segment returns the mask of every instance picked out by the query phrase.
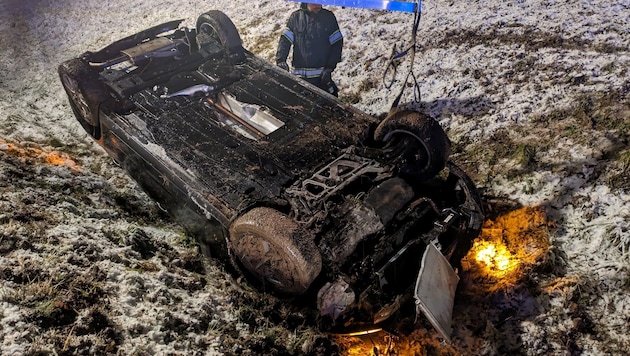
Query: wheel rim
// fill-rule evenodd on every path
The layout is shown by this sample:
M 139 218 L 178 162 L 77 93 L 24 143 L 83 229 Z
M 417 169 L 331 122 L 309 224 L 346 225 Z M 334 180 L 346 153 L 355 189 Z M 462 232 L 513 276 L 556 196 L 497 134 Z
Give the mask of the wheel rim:
M 417 111 L 402 110 L 390 113 L 377 127 L 373 136 L 376 142 L 382 142 L 386 148 L 391 150 L 390 157 L 397 161 L 396 165 L 407 178 L 415 180 L 424 180 L 431 179 L 443 169 L 447 161 L 450 150 L 450 141 L 443 130 L 435 120 Z
M 407 174 L 414 171 L 423 171 L 429 168 L 432 157 L 428 147 L 425 145 L 424 141 L 411 132 L 406 130 L 395 130 L 387 134 L 385 139 L 393 144 L 393 146 L 401 146 L 399 155 L 403 164 L 400 169 L 408 170 Z M 392 136 L 398 137 L 397 139 L 391 140 Z
M 216 40 L 224 47 L 224 43 L 221 39 L 219 33 L 211 24 L 207 23 L 204 23 L 200 26 L 200 30 L 207 34 L 211 37 Z

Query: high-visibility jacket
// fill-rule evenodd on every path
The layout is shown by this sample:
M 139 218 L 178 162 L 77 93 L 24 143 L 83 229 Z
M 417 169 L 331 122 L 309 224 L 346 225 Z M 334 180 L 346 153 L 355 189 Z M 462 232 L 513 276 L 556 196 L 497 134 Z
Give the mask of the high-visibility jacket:
M 294 69 L 292 73 L 305 78 L 312 78 L 319 77 L 325 68 L 333 70 L 341 59 L 343 40 L 335 15 L 330 11 L 323 8 L 316 13 L 311 13 L 303 7 L 292 13 L 288 21 L 287 26 L 280 37 L 276 55 L 276 63 L 286 62 L 291 48 L 293 46 L 293 55 L 292 64 Z

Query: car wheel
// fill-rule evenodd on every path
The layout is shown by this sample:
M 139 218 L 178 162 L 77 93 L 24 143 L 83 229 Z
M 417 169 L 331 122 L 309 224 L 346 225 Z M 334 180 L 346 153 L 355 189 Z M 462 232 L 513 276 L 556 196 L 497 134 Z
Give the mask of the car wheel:
M 245 52 L 242 46 L 242 41 L 237 29 L 229 17 L 222 12 L 217 10 L 212 10 L 200 15 L 197 20 L 196 29 L 198 35 L 207 35 L 219 42 L 223 49 L 226 51 L 228 59 L 231 64 L 237 64 L 243 62 L 245 58 Z M 205 41 L 199 41 L 201 48 Z
M 71 107 L 77 119 L 87 132 L 94 138 L 99 139 L 101 133 L 100 129 L 99 112 L 100 105 L 109 100 L 109 94 L 103 84 L 99 82 L 97 77 L 90 69 L 87 63 L 79 59 L 75 59 L 64 63 L 59 66 L 58 71 L 64 89 L 68 96 Z
M 300 229 L 297 223 L 284 214 L 274 209 L 263 207 L 253 209 L 236 219 L 232 224 L 229 230 L 229 241 L 234 254 L 245 269 L 266 287 L 270 287 L 274 290 L 286 294 L 297 295 L 305 292 L 321 270 L 322 266 L 321 256 L 311 236 Z
M 450 153 L 450 141 L 438 122 L 432 118 L 419 112 L 410 110 L 401 110 L 389 115 L 379 124 L 374 133 L 375 141 L 387 144 L 389 149 L 396 153 L 396 160 L 402 176 L 421 181 L 431 179 L 444 168 Z

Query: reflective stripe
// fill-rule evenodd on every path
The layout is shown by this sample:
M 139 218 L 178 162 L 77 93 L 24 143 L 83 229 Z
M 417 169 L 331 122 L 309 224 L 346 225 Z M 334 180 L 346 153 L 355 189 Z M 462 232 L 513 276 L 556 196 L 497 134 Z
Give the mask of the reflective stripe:
M 323 66 L 320 68 L 295 68 L 292 73 L 297 76 L 301 77 L 310 78 L 315 78 L 321 76 L 321 75 L 324 70 Z
M 294 35 L 292 31 L 290 29 L 286 28 L 283 33 L 283 34 L 292 44 L 294 41 Z
M 338 30 L 334 32 L 333 31 L 332 35 L 328 36 L 328 42 L 330 42 L 331 47 L 336 42 L 342 39 L 344 37 L 341 35 L 341 31 Z

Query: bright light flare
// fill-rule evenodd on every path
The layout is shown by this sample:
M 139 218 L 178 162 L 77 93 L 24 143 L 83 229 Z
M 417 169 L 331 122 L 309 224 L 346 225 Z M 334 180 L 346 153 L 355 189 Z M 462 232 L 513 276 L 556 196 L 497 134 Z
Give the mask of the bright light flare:
M 367 335 L 382 331 L 382 328 L 374 328 L 376 329 L 372 329 L 354 332 L 349 333 L 345 334 L 340 334 L 340 336 L 346 336 L 350 337 L 355 336 L 360 336 Z
M 519 261 L 508 251 L 506 247 L 502 245 L 498 245 L 485 241 L 481 241 L 475 249 L 477 252 L 475 257 L 476 261 L 483 264 L 491 271 L 505 272 L 512 268 L 514 268 L 518 265 Z
M 481 234 L 475 241 L 470 251 L 462 262 L 462 266 L 466 274 L 464 283 L 470 291 L 480 288 L 484 288 L 486 292 L 513 285 L 519 281 L 527 271 L 531 270 L 546 254 L 549 249 L 549 229 L 552 225 L 547 219 L 541 207 L 524 207 L 499 216 L 494 220 L 487 220 L 483 225 Z
M 494 258 L 496 254 L 496 250 L 494 246 L 494 245 L 489 244 L 489 245 L 483 248 L 482 248 L 477 252 L 476 259 L 478 262 L 482 262 L 486 264 L 487 265 L 491 265 Z

